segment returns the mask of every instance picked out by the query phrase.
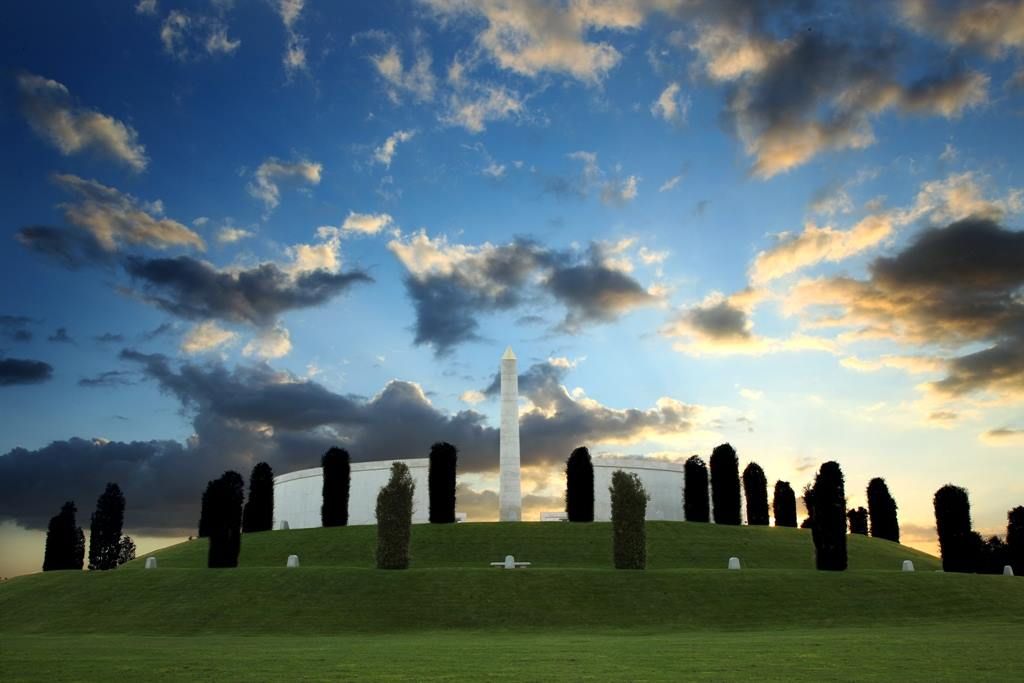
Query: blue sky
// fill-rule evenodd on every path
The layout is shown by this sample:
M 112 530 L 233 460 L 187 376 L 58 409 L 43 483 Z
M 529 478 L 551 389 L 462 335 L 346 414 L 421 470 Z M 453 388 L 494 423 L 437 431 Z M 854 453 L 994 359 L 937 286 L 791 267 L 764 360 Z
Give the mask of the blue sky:
M 464 452 L 462 503 L 477 520 L 497 516 L 486 493 L 495 489 L 497 402 L 486 393 L 507 343 L 536 380 L 522 407 L 529 512 L 560 507 L 560 462 L 581 442 L 599 452 L 682 458 L 727 441 L 777 479 L 802 487 L 824 459 L 843 464 L 850 506 L 862 504 L 870 477 L 885 476 L 899 504 L 906 541 L 932 548 L 931 494 L 949 480 L 971 490 L 976 528 L 1002 533 L 1006 510 L 1024 499 L 1022 176 L 1024 3 L 876 3 L 854 15 L 834 3 L 520 2 L 156 2 L 27 3 L 5 7 L 1 27 L 2 248 L 0 434 L 3 532 L 26 548 L 5 574 L 38 565 L 39 528 L 73 497 L 84 520 L 107 475 L 120 477 L 129 500 L 128 528 L 155 545 L 188 532 L 205 481 L 230 466 L 244 472 L 264 458 L 279 472 L 315 464 L 325 445 L 342 442 L 358 460 L 418 455 L 444 437 Z

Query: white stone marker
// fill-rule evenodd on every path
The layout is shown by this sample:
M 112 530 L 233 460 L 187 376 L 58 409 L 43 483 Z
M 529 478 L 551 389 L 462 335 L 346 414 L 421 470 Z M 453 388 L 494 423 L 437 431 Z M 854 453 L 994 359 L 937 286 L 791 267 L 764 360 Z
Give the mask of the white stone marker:
M 728 570 L 738 570 L 741 568 L 740 559 L 737 557 L 730 557 L 728 563 Z
M 528 562 L 517 562 L 513 555 L 506 555 L 503 562 L 494 562 L 490 563 L 491 566 L 500 567 L 504 569 L 513 569 L 529 567 L 532 563 Z
M 910 560 L 904 560 L 902 563 L 902 572 L 914 572 L 915 570 L 913 562 Z
M 279 524 L 278 526 L 279 530 L 289 530 L 289 524 L 287 520 L 282 520 Z
M 146 559 L 145 564 L 145 569 L 157 569 L 157 558 L 151 556 Z
M 509 345 L 501 358 L 500 384 L 501 388 L 499 470 L 499 521 L 521 521 L 520 439 L 519 432 L 517 358 Z
M 1005 565 L 1003 571 L 1003 575 L 1006 576 L 1014 576 L 1014 574 L 1013 569 L 1011 565 Z
M 298 568 L 300 565 L 298 556 L 293 554 L 288 556 L 286 566 L 289 568 Z

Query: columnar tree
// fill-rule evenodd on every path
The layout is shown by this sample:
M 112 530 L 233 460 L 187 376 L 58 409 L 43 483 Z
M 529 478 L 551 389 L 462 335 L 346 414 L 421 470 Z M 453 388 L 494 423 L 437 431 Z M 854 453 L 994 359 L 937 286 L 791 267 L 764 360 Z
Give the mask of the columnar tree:
M 103 494 L 98 498 L 96 509 L 91 518 L 89 553 L 89 570 L 104 570 L 113 569 L 118 566 L 119 547 L 123 525 L 125 505 L 125 499 L 117 483 L 108 483 Z
M 1010 563 L 1016 576 L 1024 576 L 1024 506 L 1018 506 L 1008 512 L 1008 521 L 1006 539 L 1007 549 Z
M 209 511 L 209 533 L 208 568 L 237 567 L 241 541 L 241 527 L 244 491 L 244 480 L 238 472 L 227 471 L 214 482 L 210 492 Z
M 813 513 L 812 536 L 815 547 L 817 570 L 844 571 L 848 565 L 846 530 L 847 526 L 845 489 L 843 474 L 838 463 L 831 461 L 822 464 L 816 477 L 813 490 Z
M 399 462 L 393 462 L 391 468 L 391 474 L 388 482 L 379 492 L 376 504 L 377 534 L 376 564 L 378 569 L 406 569 L 409 564 L 409 550 L 415 484 L 406 464 Z
M 900 537 L 900 531 L 897 516 L 897 506 L 883 478 L 878 477 L 871 480 L 867 488 L 868 511 L 870 522 L 870 533 L 872 537 L 881 538 L 899 543 Z
M 566 466 L 566 489 L 565 500 L 567 517 L 569 522 L 592 522 L 594 518 L 594 475 L 591 457 L 587 448 L 582 446 L 575 449 L 568 458 Z
M 704 461 L 697 455 L 692 455 L 684 464 L 684 517 L 686 521 L 701 522 L 710 522 L 710 508 L 708 486 L 708 471 Z
M 76 569 L 81 570 L 83 566 L 85 545 L 83 532 L 76 522 L 76 507 L 73 501 L 68 501 L 62 507 L 60 513 L 50 519 L 45 542 L 44 558 L 42 570 L 46 571 Z
M 710 459 L 710 470 L 714 519 L 717 524 L 739 525 L 741 521 L 740 483 L 738 465 L 738 460 L 735 450 L 727 443 L 718 446 L 714 449 Z
M 613 473 L 610 489 L 612 522 L 613 526 L 613 555 L 615 569 L 644 569 L 646 565 L 646 546 L 645 519 L 648 496 L 638 476 L 634 473 L 626 473 L 618 469 Z
M 940 551 L 944 571 L 969 573 L 975 571 L 976 566 L 977 541 L 973 538 L 968 494 L 965 489 L 948 483 L 936 492 L 933 500 Z
M 133 540 L 130 536 L 125 535 L 120 540 L 118 548 L 118 565 L 124 564 L 135 559 L 136 557 L 136 546 Z
M 813 482 L 805 485 L 802 495 L 802 500 L 806 512 L 806 516 L 799 528 L 808 529 L 813 529 L 814 523 L 814 489 Z
M 863 507 L 851 509 L 847 512 L 849 524 L 849 530 L 851 534 L 857 534 L 868 535 L 868 510 Z
M 343 449 L 332 447 L 322 457 L 323 486 L 322 491 L 323 498 L 321 511 L 322 527 L 346 526 L 348 521 L 348 509 L 350 486 L 350 458 L 348 452 Z
M 758 464 L 751 462 L 744 470 L 742 477 L 743 486 L 746 502 L 747 524 L 768 526 L 770 520 L 769 513 L 767 491 L 767 481 L 763 470 Z
M 260 462 L 252 469 L 249 485 L 249 494 L 243 510 L 242 531 L 246 533 L 265 531 L 271 530 L 273 525 L 273 469 L 265 462 Z
M 429 522 L 434 523 L 454 523 L 456 508 L 456 485 L 457 451 L 456 447 L 446 442 L 440 442 L 432 445 L 429 456 L 428 490 L 429 496 Z
M 789 482 L 778 480 L 775 485 L 772 504 L 776 527 L 797 527 L 797 518 L 795 494 Z

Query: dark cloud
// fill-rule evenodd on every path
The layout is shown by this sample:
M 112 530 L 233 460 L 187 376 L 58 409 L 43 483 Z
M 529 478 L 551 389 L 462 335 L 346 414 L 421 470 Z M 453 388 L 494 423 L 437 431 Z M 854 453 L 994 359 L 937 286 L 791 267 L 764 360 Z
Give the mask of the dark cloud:
M 0 386 L 7 386 L 42 383 L 51 379 L 53 368 L 46 362 L 28 359 L 6 358 L 0 358 Z
M 114 255 L 103 248 L 91 233 L 76 229 L 36 225 L 21 228 L 15 235 L 18 242 L 27 249 L 41 255 L 70 270 L 76 270 L 85 266 L 96 265 L 109 265 L 114 263 Z
M 112 333 L 108 332 L 101 335 L 96 336 L 95 339 L 97 342 L 104 343 L 118 343 L 124 341 L 124 335 L 117 333 Z
M 59 343 L 68 343 L 73 344 L 74 340 L 67 332 L 66 328 L 60 326 L 53 334 L 48 337 L 48 342 Z
M 136 383 L 134 377 L 133 373 L 119 370 L 105 371 L 95 376 L 81 378 L 78 382 L 79 386 L 91 388 L 124 386 Z
M 702 337 L 717 341 L 728 340 L 746 340 L 751 337 L 748 316 L 745 311 L 726 300 L 722 300 L 708 305 L 694 307 L 682 313 L 690 327 Z
M 189 257 L 182 256 L 175 258 L 148 259 L 130 256 L 125 262 L 125 269 L 132 278 L 141 284 L 147 300 L 173 315 L 192 320 L 218 319 L 233 322 L 244 322 L 259 326 L 270 326 L 282 312 L 321 305 L 359 282 L 372 282 L 372 278 L 361 272 L 334 273 L 324 270 L 307 271 L 292 276 L 273 263 L 264 263 L 252 268 L 234 271 L 219 270 L 204 262 Z
M 553 268 L 544 284 L 545 288 L 569 310 L 559 329 L 572 333 L 578 332 L 585 323 L 612 321 L 622 314 L 632 309 L 653 303 L 657 299 L 630 275 L 602 264 L 598 258 L 592 258 L 589 262 Z
M 150 341 L 173 331 L 174 327 L 173 323 L 166 322 L 157 326 L 157 327 L 142 334 L 141 339 L 143 341 Z
M 32 332 L 27 327 L 34 323 L 34 319 L 24 316 L 0 315 L 0 335 L 11 340 L 18 342 L 26 342 L 32 340 Z
M 961 395 L 984 389 L 991 389 L 1024 395 L 1024 335 L 977 352 L 951 359 L 947 368 L 947 377 L 930 385 L 940 392 L 952 395 Z

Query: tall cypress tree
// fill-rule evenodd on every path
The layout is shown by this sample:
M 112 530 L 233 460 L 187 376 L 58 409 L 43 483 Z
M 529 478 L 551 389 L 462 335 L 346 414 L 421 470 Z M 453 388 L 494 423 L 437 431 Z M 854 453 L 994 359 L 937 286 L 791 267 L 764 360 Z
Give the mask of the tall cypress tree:
M 870 481 L 867 488 L 868 510 L 870 522 L 870 533 L 872 537 L 880 538 L 896 542 L 900 541 L 900 531 L 897 516 L 897 506 L 883 478 L 877 477 Z
M 271 530 L 273 525 L 273 470 L 266 462 L 260 462 L 252 469 L 249 485 L 249 495 L 243 510 L 242 531 L 246 533 L 265 531 Z
M 323 499 L 321 511 L 322 527 L 346 526 L 348 521 L 348 514 L 351 470 L 349 453 L 343 449 L 332 447 L 322 457 L 323 486 L 322 491 Z
M 849 524 L 849 530 L 851 534 L 855 534 L 868 535 L 868 511 L 863 506 L 858 508 L 850 509 L 847 513 Z
M 73 501 L 68 501 L 62 507 L 60 513 L 50 519 L 45 542 L 44 558 L 42 571 L 82 569 L 84 558 L 84 535 L 81 527 L 76 524 L 76 507 Z
M 1007 550 L 1009 561 L 1016 576 L 1024 577 L 1024 506 L 1019 506 L 1008 511 L 1008 521 L 1006 538 Z
M 566 489 L 565 500 L 567 517 L 569 522 L 592 522 L 594 518 L 594 475 L 591 457 L 587 448 L 582 446 L 573 450 L 567 461 L 566 468 Z
M 429 523 L 454 523 L 456 519 L 456 490 L 457 450 L 455 446 L 446 442 L 439 442 L 432 445 L 429 456 L 428 486 L 429 502 Z
M 714 519 L 717 524 L 737 525 L 741 523 L 740 481 L 739 477 L 738 460 L 736 453 L 732 446 L 727 443 L 718 446 L 714 449 L 710 459 L 710 470 Z
M 645 519 L 648 496 L 638 476 L 634 473 L 626 473 L 618 469 L 613 474 L 610 488 L 611 512 L 613 531 L 613 557 L 615 569 L 644 569 L 646 565 L 646 544 Z
M 237 567 L 241 541 L 241 527 L 244 492 L 244 480 L 238 472 L 227 471 L 215 481 L 210 493 L 209 516 L 209 533 L 208 568 Z
M 773 495 L 773 514 L 775 518 L 775 525 L 778 527 L 797 527 L 797 518 L 795 494 L 789 482 L 778 480 L 775 485 Z
M 400 462 L 393 462 L 389 482 L 379 490 L 376 504 L 377 536 L 376 564 L 378 569 L 407 569 L 409 564 L 409 551 L 415 484 L 407 466 Z
M 104 492 L 98 499 L 96 509 L 92 516 L 90 528 L 89 570 L 104 570 L 113 569 L 118 566 L 119 548 L 124 519 L 125 499 L 117 483 L 108 483 Z
M 970 573 L 975 571 L 977 544 L 972 531 L 968 493 L 965 489 L 948 483 L 936 491 L 933 500 L 940 551 L 944 571 Z
M 699 522 L 710 522 L 710 505 L 708 487 L 708 471 L 703 459 L 696 454 L 687 459 L 684 465 L 684 517 L 686 521 Z
M 746 500 L 747 521 L 748 525 L 768 525 L 770 521 L 767 492 L 767 481 L 764 471 L 757 463 L 751 462 L 744 470 L 742 478 L 744 493 Z
M 808 529 L 813 529 L 814 525 L 814 487 L 813 482 L 805 485 L 802 495 L 802 500 L 806 512 L 806 516 L 799 528 Z
M 820 570 L 843 571 L 848 565 L 846 529 L 847 529 L 845 488 L 843 475 L 839 464 L 830 460 L 822 465 L 816 477 L 813 490 L 813 519 L 812 534 L 816 555 L 816 567 Z

